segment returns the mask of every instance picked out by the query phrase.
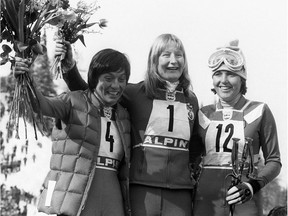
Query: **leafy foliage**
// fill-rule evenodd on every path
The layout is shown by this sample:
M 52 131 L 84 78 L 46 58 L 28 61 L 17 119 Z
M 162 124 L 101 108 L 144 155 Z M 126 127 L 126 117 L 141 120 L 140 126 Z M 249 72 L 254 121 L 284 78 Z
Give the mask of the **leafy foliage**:
M 29 203 L 30 203 L 37 198 L 33 196 L 33 195 L 25 191 L 21 190 L 17 187 L 16 186 L 8 188 L 5 184 L 1 184 L 1 193 L 0 191 L 1 197 L 1 201 L 0 205 L 1 209 L 1 216 L 26 216 L 27 214 L 27 205 L 26 207 L 25 205 L 23 209 L 20 208 L 20 200 Z
M 58 30 L 56 34 L 56 38 L 62 39 L 71 43 L 72 44 L 76 42 L 79 39 L 85 47 L 84 33 L 95 33 L 95 31 L 89 28 L 97 24 L 101 28 L 107 27 L 107 22 L 105 19 L 101 19 L 97 22 L 89 23 L 88 22 L 90 18 L 95 12 L 99 7 L 94 3 L 90 4 L 86 4 L 83 0 L 80 0 L 77 4 L 77 8 L 69 7 L 66 9 L 57 11 L 57 15 L 52 19 L 48 23 L 54 26 L 57 26 Z M 55 76 L 57 80 L 58 77 L 62 78 L 61 60 L 64 59 L 64 56 L 57 56 L 55 60 L 51 67 L 51 71 Z
M 270 210 L 276 206 L 285 206 L 283 205 L 287 204 L 287 189 L 280 186 L 282 185 L 279 184 L 279 180 L 276 178 L 262 189 L 261 188 L 261 192 L 263 197 L 263 210 L 265 214 L 266 215 Z
M 37 82 L 38 87 L 44 95 L 49 96 L 56 96 L 55 85 L 53 81 L 53 78 L 50 72 L 50 62 L 47 53 L 46 53 L 43 55 L 38 56 L 38 57 L 33 64 L 33 71 L 36 71 L 33 75 L 34 79 L 38 81 Z M 46 134 L 47 136 L 51 135 L 53 126 L 54 126 L 54 119 L 50 117 L 44 116 L 43 115 L 43 120 L 46 127 Z M 46 31 L 44 27 L 44 32 L 42 38 L 43 44 L 47 45 L 46 44 Z
M 49 70 L 50 66 L 50 62 L 48 58 L 47 53 L 42 54 L 44 55 L 39 55 L 35 60 L 33 63 L 32 67 L 34 72 L 33 77 L 37 81 L 38 87 L 43 94 L 49 96 L 56 96 L 55 85 L 53 81 L 53 78 Z M 12 101 L 13 103 L 13 97 L 15 89 L 15 85 L 16 83 L 12 71 L 11 72 L 8 76 L 2 76 L 0 80 L 1 92 L 9 93 L 5 95 L 5 101 L 6 101 L 8 105 L 7 107 L 2 107 L 8 112 L 10 112 Z M 53 119 L 45 116 L 43 116 L 43 120 L 45 125 L 47 126 L 47 130 L 45 135 L 48 136 L 51 134 L 53 126 Z M 41 39 L 42 43 L 46 46 L 46 33 L 45 27 Z M 28 122 L 32 122 L 32 119 L 31 119 L 27 117 Z M 10 127 L 10 129 L 10 135 L 13 134 L 13 129 L 12 132 Z M 8 139 L 12 137 L 10 136 L 9 135 Z
M 59 6 L 67 7 L 67 0 L 18 0 L 1 0 L 1 35 L 0 42 L 5 41 L 11 43 L 16 56 L 28 59 L 31 64 L 32 64 L 38 55 L 42 55 L 46 51 L 46 47 L 40 44 L 40 40 L 41 30 L 47 22 L 53 18 Z M 22 117 L 25 125 L 27 120 L 32 119 L 35 133 L 35 138 L 37 139 L 36 127 L 39 128 L 42 134 L 45 128 L 42 114 L 39 108 L 38 100 L 33 86 L 31 77 L 27 72 L 17 77 L 10 113 L 8 128 L 15 128 L 16 132 L 16 138 L 19 138 L 19 117 Z M 3 51 L 0 55 L 1 59 L 1 66 L 9 61 L 10 61 L 14 67 L 15 62 L 15 58 L 10 56 L 12 50 L 7 44 L 2 46 Z M 32 103 L 37 111 L 37 115 L 36 117 L 32 111 Z

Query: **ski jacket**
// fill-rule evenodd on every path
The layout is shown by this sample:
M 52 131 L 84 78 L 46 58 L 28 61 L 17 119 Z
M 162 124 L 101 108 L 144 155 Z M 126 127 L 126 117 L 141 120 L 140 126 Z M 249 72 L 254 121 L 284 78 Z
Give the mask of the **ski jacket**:
M 66 93 L 54 98 L 43 97 L 41 93 L 36 92 L 40 103 L 40 107 L 44 115 L 54 117 L 61 119 L 66 126 L 60 130 L 54 129 L 52 135 L 53 144 L 52 145 L 52 155 L 50 163 L 50 170 L 44 182 L 44 188 L 41 194 L 38 206 L 39 211 L 49 214 L 62 214 L 72 216 L 76 216 L 80 215 L 82 209 L 84 208 L 89 189 L 94 176 L 94 171 L 100 144 L 101 124 L 99 108 L 93 105 L 91 101 L 91 97 L 92 93 L 88 90 L 84 91 L 78 91 Z M 130 215 L 129 192 L 129 172 L 130 150 L 130 122 L 128 113 L 121 105 L 116 104 L 116 124 L 118 128 L 125 155 L 120 163 L 118 176 L 125 205 L 124 209 L 128 215 Z
M 254 162 L 257 169 L 261 158 L 260 155 L 260 150 L 262 150 L 264 162 L 265 166 L 259 171 L 257 180 L 261 188 L 274 179 L 279 174 L 281 167 L 281 163 L 276 124 L 272 113 L 267 104 L 260 102 L 248 100 L 242 96 L 233 109 L 223 109 L 220 103 L 209 105 L 204 107 L 199 111 L 200 133 L 206 148 L 206 154 L 203 160 L 203 166 L 214 166 L 231 167 L 232 138 L 239 138 L 239 158 L 241 158 L 242 152 L 244 146 L 245 138 L 249 137 L 253 139 L 252 146 L 253 146 Z
M 189 167 L 191 160 L 189 157 L 189 151 L 193 145 L 199 145 L 191 140 L 196 131 L 194 127 L 198 109 L 198 101 L 195 95 L 191 92 L 190 96 L 185 95 L 182 88 L 177 87 L 176 91 L 172 93 L 167 91 L 165 87 L 159 89 L 159 95 L 151 98 L 146 95 L 144 85 L 144 81 L 136 84 L 129 84 L 125 89 L 121 103 L 128 111 L 131 117 L 132 131 L 132 138 L 131 142 L 132 151 L 130 175 L 130 183 L 173 189 L 193 189 L 194 184 Z
M 139 184 L 165 188 L 180 189 L 193 189 L 196 181 L 193 179 L 190 165 L 196 163 L 197 158 L 201 156 L 204 148 L 201 139 L 198 134 L 198 111 L 199 109 L 198 100 L 195 94 L 191 92 L 190 97 L 183 93 L 183 89 L 178 87 L 174 94 L 168 94 L 164 86 L 159 89 L 159 97 L 153 98 L 148 97 L 145 92 L 144 81 L 136 84 L 128 84 L 119 103 L 128 110 L 131 120 L 132 127 L 131 136 L 131 142 L 132 152 L 130 172 L 130 184 Z M 72 69 L 62 76 L 71 91 L 80 90 L 84 90 L 88 88 L 87 84 L 80 75 L 76 65 Z

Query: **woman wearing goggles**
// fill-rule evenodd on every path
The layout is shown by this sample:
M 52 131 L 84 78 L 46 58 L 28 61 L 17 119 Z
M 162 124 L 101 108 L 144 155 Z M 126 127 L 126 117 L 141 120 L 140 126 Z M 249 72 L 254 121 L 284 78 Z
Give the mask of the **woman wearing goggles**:
M 208 66 L 212 69 L 213 91 L 218 96 L 219 100 L 214 104 L 202 107 L 199 111 L 199 132 L 204 143 L 206 152 L 202 162 L 202 171 L 198 186 L 194 203 L 194 216 L 210 215 L 219 216 L 263 216 L 260 189 L 277 177 L 281 169 L 281 162 L 275 121 L 272 113 L 267 104 L 260 102 L 247 100 L 244 96 L 247 90 L 246 85 L 247 76 L 245 62 L 243 54 L 238 47 L 238 41 L 233 41 L 229 46 L 217 50 L 209 57 Z M 253 161 L 245 160 L 241 157 L 245 151 L 244 145 L 248 137 L 252 139 L 251 149 Z M 237 153 L 239 160 L 235 161 L 231 156 L 233 144 L 233 140 L 238 140 L 238 149 Z M 260 149 L 263 153 L 264 167 L 258 173 L 258 165 L 260 158 Z M 237 170 L 232 164 L 239 164 L 240 160 L 245 165 L 242 173 Z M 236 175 L 238 181 L 235 184 L 235 178 L 231 178 L 231 173 L 241 173 L 241 175 Z M 253 169 L 248 170 L 251 165 Z
M 244 56 L 240 53 L 236 51 L 230 49 L 224 48 L 220 48 L 220 49 L 211 55 L 208 61 L 208 65 L 212 70 L 213 71 L 217 70 L 223 63 L 227 66 L 229 70 L 234 71 L 239 71 L 245 65 L 245 61 Z

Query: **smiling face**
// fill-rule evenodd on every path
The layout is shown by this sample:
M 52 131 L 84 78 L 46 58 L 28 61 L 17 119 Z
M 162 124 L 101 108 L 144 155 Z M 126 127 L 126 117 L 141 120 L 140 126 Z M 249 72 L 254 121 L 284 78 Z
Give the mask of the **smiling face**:
M 99 76 L 98 82 L 96 88 L 95 87 L 95 92 L 105 104 L 107 106 L 111 106 L 115 105 L 122 95 L 125 88 L 127 84 L 127 79 L 126 74 L 124 70 L 119 70 L 121 71 L 111 72 L 105 73 Z
M 177 47 L 175 43 L 173 43 L 165 47 L 167 48 L 163 50 L 158 59 L 158 65 L 157 70 L 158 68 L 158 73 L 162 79 L 163 79 L 170 82 L 174 82 L 178 81 L 181 76 L 183 72 L 185 61 L 183 52 Z
M 218 71 L 216 72 L 215 72 L 212 78 L 213 79 L 213 83 L 214 89 L 215 89 L 218 96 L 223 100 L 227 102 L 229 102 L 233 100 L 240 92 L 241 86 L 241 77 L 232 72 L 226 71 Z

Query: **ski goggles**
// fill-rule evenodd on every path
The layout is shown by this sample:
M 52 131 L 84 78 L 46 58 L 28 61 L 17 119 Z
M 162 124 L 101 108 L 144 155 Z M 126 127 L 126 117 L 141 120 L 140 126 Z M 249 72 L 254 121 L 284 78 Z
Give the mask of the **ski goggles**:
M 245 62 L 244 58 L 240 53 L 230 49 L 224 48 L 222 48 L 218 50 L 211 55 L 208 60 L 208 67 L 209 67 L 213 70 L 211 71 L 215 71 L 224 63 L 230 71 L 238 71 L 242 69 L 242 67 L 245 67 Z

